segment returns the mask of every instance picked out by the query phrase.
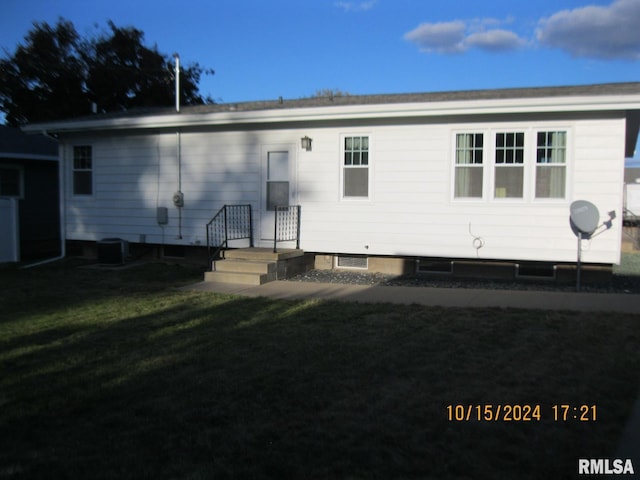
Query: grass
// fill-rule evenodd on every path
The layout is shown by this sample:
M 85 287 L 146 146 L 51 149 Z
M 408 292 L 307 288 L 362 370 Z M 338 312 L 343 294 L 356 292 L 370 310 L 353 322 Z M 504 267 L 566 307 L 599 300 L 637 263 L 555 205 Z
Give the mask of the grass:
M 613 270 L 614 274 L 619 275 L 625 275 L 640 276 L 640 252 L 623 252 L 621 255 L 621 260 L 620 265 L 614 266 Z
M 579 458 L 614 458 L 618 442 L 640 386 L 640 315 L 488 309 L 455 309 L 310 301 L 285 301 L 180 291 L 174 287 L 201 279 L 200 271 L 174 265 L 153 264 L 110 272 L 66 266 L 0 271 L 0 373 L 0 478 L 185 478 L 292 479 L 427 478 L 450 479 L 481 478 L 573 478 Z M 542 420 L 526 422 L 448 421 L 447 405 L 540 404 Z M 553 421 L 553 404 L 597 405 L 597 421 Z

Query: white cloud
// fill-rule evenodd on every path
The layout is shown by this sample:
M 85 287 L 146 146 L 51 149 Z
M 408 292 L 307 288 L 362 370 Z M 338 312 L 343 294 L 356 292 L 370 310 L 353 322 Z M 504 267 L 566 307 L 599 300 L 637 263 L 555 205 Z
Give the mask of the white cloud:
M 373 8 L 377 2 L 377 0 L 370 0 L 368 1 L 355 2 L 353 1 L 339 1 L 335 2 L 335 6 L 342 9 L 346 12 L 360 12 L 367 11 Z
M 465 40 L 465 44 L 466 46 L 479 48 L 484 50 L 497 52 L 504 51 L 513 50 L 523 46 L 526 42 L 513 32 L 511 31 L 499 29 L 496 29 L 487 31 L 475 33 L 468 36 Z
M 588 6 L 571 10 L 563 10 L 547 18 L 540 20 L 537 32 L 537 39 L 542 45 L 564 50 L 576 57 L 585 57 L 605 59 L 619 59 L 640 60 L 640 0 L 616 0 L 609 7 L 593 6 Z
M 423 52 L 452 53 L 463 53 L 472 47 L 494 52 L 512 50 L 522 47 L 526 42 L 512 31 L 496 28 L 486 30 L 487 27 L 498 26 L 501 22 L 496 19 L 486 19 L 474 19 L 466 22 L 461 20 L 449 22 L 433 23 L 424 23 L 404 35 L 404 39 L 417 45 Z
M 458 53 L 464 50 L 463 42 L 465 37 L 466 24 L 461 21 L 455 21 L 453 22 L 431 23 L 423 23 L 415 29 L 405 34 L 404 38 L 409 41 L 417 45 L 421 51 L 427 52 L 450 53 Z

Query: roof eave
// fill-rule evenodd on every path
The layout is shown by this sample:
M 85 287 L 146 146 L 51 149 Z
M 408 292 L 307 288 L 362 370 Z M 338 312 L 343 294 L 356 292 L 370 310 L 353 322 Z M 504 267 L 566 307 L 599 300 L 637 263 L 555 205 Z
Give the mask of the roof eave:
M 22 129 L 28 133 L 40 133 L 57 134 L 99 131 L 112 131 L 136 129 L 159 129 L 208 126 L 256 124 L 269 124 L 287 122 L 321 122 L 327 120 L 346 120 L 450 116 L 565 112 L 608 111 L 640 111 L 640 94 L 623 95 L 578 96 L 451 101 L 330 106 L 283 109 L 272 109 L 240 112 L 235 111 L 194 114 L 177 113 L 166 115 L 153 115 L 134 117 L 84 119 L 75 121 L 63 121 L 27 125 Z

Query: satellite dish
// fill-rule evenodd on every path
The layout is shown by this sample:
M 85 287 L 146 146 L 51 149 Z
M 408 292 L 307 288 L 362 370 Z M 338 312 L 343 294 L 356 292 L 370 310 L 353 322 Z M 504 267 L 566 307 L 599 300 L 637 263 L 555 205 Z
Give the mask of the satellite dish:
M 588 238 L 597 229 L 600 217 L 597 207 L 592 203 L 585 200 L 578 200 L 573 202 L 570 207 L 570 221 L 572 229 L 576 235 L 580 234 L 584 238 Z

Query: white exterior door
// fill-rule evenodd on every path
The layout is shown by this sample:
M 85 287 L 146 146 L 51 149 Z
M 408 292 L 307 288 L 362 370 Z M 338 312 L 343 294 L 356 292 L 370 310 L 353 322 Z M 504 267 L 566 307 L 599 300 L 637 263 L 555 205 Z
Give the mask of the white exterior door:
M 273 241 L 275 224 L 275 206 L 293 204 L 295 197 L 295 174 L 293 158 L 294 150 L 290 144 L 282 146 L 271 146 L 263 148 L 262 157 L 262 176 L 260 220 L 260 240 Z

